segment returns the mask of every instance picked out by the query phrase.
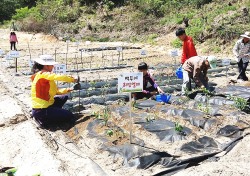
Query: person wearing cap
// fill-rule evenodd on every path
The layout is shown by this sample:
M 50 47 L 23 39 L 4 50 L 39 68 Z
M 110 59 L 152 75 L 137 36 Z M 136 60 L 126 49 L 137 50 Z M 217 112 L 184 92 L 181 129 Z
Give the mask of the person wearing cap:
M 186 90 L 190 91 L 191 89 L 191 79 L 195 82 L 196 86 L 197 87 L 209 89 L 208 83 L 207 70 L 210 68 L 216 68 L 217 59 L 213 56 L 203 57 L 205 56 L 195 56 L 185 61 L 185 62 L 183 65 L 183 77 L 182 94 L 184 95 Z
M 135 93 L 132 94 L 133 98 L 136 99 L 149 98 L 159 93 L 164 93 L 164 92 L 157 84 L 154 80 L 150 73 L 148 71 L 148 67 L 147 63 L 143 62 L 140 62 L 138 66 L 138 71 L 143 73 L 143 92 L 139 92 Z
M 181 65 L 183 65 L 185 61 L 194 56 L 197 56 L 197 54 L 194 43 L 192 37 L 186 35 L 185 29 L 181 28 L 180 28 L 176 31 L 176 35 L 182 42 L 183 40 L 182 54 L 181 61 Z
M 241 81 L 248 81 L 248 78 L 245 73 L 249 62 L 250 56 L 250 32 L 245 32 L 245 34 L 241 35 L 242 38 L 237 41 L 233 49 L 233 53 L 235 57 L 238 64 L 239 75 L 238 75 L 237 79 Z
M 61 81 L 70 83 L 77 82 L 77 80 L 70 76 L 63 75 L 52 73 L 55 64 L 58 64 L 54 60 L 51 55 L 43 55 L 34 60 L 34 64 L 33 68 L 35 72 L 31 77 L 32 83 L 31 89 L 32 109 L 32 115 L 35 119 L 42 127 L 46 127 L 47 125 L 52 124 L 69 121 L 72 121 L 74 118 L 73 114 L 69 111 L 61 108 L 66 102 L 68 98 L 66 94 L 73 90 L 73 88 L 66 88 L 58 89 L 55 81 Z

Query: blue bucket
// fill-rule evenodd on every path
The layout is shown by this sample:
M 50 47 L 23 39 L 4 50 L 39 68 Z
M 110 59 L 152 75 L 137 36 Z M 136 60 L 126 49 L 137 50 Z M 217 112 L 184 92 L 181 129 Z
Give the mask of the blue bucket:
M 176 74 L 177 78 L 182 79 L 183 79 L 183 72 L 182 67 L 180 67 L 176 70 Z
M 157 95 L 156 96 L 156 100 L 157 102 L 161 102 L 168 103 L 171 97 L 171 95 L 161 94 Z

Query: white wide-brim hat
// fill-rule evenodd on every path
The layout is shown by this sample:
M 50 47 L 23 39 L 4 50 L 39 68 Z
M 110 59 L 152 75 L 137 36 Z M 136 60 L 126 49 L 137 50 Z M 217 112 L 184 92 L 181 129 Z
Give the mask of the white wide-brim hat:
M 244 34 L 240 35 L 241 37 L 248 38 L 250 39 L 250 32 L 245 32 Z
M 216 68 L 217 64 L 217 58 L 214 56 L 208 56 L 207 59 L 209 63 L 211 68 L 214 69 Z
M 34 59 L 34 61 L 38 63 L 38 64 L 45 65 L 55 65 L 59 63 L 57 61 L 56 63 L 51 55 L 40 55 L 39 58 Z

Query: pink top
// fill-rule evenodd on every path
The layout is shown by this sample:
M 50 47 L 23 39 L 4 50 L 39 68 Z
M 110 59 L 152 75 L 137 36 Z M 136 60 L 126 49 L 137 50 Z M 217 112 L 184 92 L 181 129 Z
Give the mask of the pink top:
M 17 37 L 17 36 L 12 34 L 11 36 L 10 34 L 10 42 L 18 42 Z

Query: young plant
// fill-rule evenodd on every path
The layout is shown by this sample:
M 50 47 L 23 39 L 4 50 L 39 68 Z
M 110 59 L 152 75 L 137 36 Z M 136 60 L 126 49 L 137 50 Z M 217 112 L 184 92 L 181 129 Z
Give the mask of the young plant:
M 91 81 L 90 84 L 91 88 L 94 89 L 95 89 L 95 85 L 96 85 L 95 81 Z
M 101 115 L 99 111 L 98 112 L 94 112 L 93 115 L 94 115 L 96 119 L 100 119 L 101 117 Z
M 149 122 L 147 123 L 151 122 L 155 119 L 153 115 L 151 113 L 149 114 L 148 114 L 146 118 L 146 122 Z
M 110 118 L 110 113 L 111 113 L 109 108 L 107 107 L 106 106 L 103 112 L 103 116 L 104 124 L 106 127 L 108 123 L 108 121 Z
M 246 109 L 248 103 L 246 99 L 239 97 L 232 97 L 231 95 L 230 100 L 231 98 L 234 102 L 234 106 L 238 109 L 242 111 Z
M 180 132 L 182 132 L 183 128 L 179 123 L 180 122 L 176 122 L 175 125 L 175 131 Z
M 209 113 L 211 109 L 211 107 L 206 104 L 206 106 L 203 105 L 205 104 L 199 103 L 197 106 L 198 109 L 206 114 L 210 114 Z
M 113 136 L 114 132 L 113 129 L 108 129 L 106 132 L 106 133 L 109 137 Z

